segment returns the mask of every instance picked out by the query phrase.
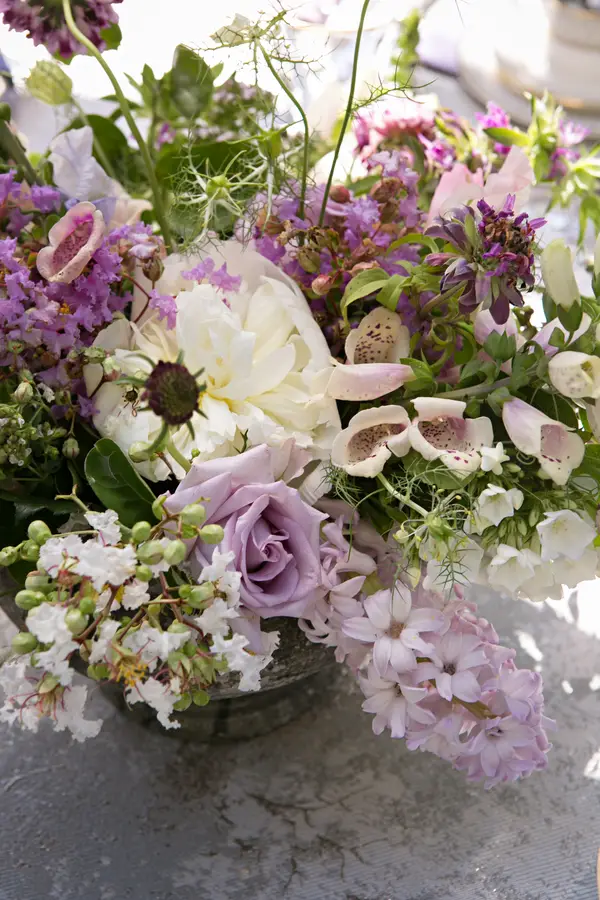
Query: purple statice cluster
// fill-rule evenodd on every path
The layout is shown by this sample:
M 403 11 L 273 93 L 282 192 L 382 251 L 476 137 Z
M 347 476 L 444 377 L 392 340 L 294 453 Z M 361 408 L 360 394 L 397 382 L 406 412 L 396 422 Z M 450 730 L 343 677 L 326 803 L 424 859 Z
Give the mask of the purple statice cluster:
M 146 226 L 137 224 L 109 231 L 100 213 L 89 203 L 79 204 L 67 212 L 50 230 L 46 239 L 46 215 L 60 209 L 60 195 L 53 188 L 19 185 L 12 174 L 2 176 L 0 182 L 0 217 L 2 236 L 0 240 L 0 366 L 10 371 L 29 370 L 37 380 L 55 389 L 65 389 L 80 395 L 80 412 L 89 414 L 81 374 L 83 362 L 82 351 L 90 347 L 98 331 L 113 320 L 115 313 L 123 311 L 131 297 L 124 289 L 124 280 L 136 262 L 149 267 L 161 248 Z M 24 216 L 24 224 L 14 213 Z
M 391 274 L 407 275 L 405 262 L 418 263 L 418 252 L 406 244 L 390 250 L 392 244 L 403 235 L 420 227 L 423 215 L 418 207 L 418 174 L 410 167 L 405 154 L 398 151 L 383 151 L 370 159 L 371 170 L 382 176 L 366 195 L 356 196 L 346 186 L 334 185 L 328 197 L 323 225 L 318 225 L 324 194 L 324 185 L 318 185 L 307 190 L 304 214 L 300 216 L 298 191 L 278 195 L 272 201 L 268 218 L 266 214 L 266 198 L 260 195 L 253 204 L 256 222 L 252 235 L 256 249 L 296 281 L 305 293 L 315 317 L 334 351 L 338 348 L 340 340 L 340 301 L 346 286 L 353 276 L 365 269 L 379 267 Z
M 368 580 L 378 581 L 377 568 L 371 554 L 361 552 L 354 539 L 348 544 L 343 517 L 325 526 L 321 552 L 323 590 L 300 624 L 308 639 L 334 648 L 338 662 L 345 661 L 356 675 L 364 696 L 363 711 L 373 714 L 373 730 L 377 735 L 388 729 L 393 738 L 404 738 L 408 749 L 428 751 L 451 763 L 472 781 L 483 781 L 486 788 L 523 777 L 546 767 L 550 745 L 545 731 L 554 724 L 544 716 L 541 676 L 533 671 L 516 668 L 513 650 L 501 646 L 493 625 L 477 614 L 475 606 L 458 597 L 448 603 L 443 596 L 420 587 L 412 592 L 397 580 L 392 588 L 377 589 Z
M 26 33 L 33 41 L 35 45 L 43 45 L 52 54 L 67 60 L 76 54 L 87 53 L 86 48 L 80 44 L 67 28 L 61 3 L 54 0 L 0 0 L 0 10 L 4 24 L 12 30 Z M 73 17 L 80 31 L 100 50 L 104 50 L 106 46 L 102 32 L 119 21 L 113 5 L 123 0 L 72 0 Z
M 497 210 L 483 199 L 477 202 L 477 212 L 467 206 L 455 209 L 437 220 L 426 231 L 428 236 L 439 238 L 451 246 L 451 250 L 429 255 L 425 260 L 428 265 L 445 268 L 441 280 L 441 293 L 453 292 L 462 287 L 459 304 L 462 313 L 469 314 L 480 306 L 489 310 L 497 324 L 507 322 L 511 305 L 523 306 L 522 291 L 531 289 L 534 284 L 534 256 L 536 233 L 546 222 L 543 218 L 530 219 L 527 213 L 516 215 L 514 210 L 515 196 L 509 194 L 502 208 Z

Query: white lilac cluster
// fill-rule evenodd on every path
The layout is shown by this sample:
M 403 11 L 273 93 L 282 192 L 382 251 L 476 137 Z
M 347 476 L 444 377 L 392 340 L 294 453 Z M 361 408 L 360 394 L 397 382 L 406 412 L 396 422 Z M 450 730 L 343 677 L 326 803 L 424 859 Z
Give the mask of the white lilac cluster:
M 343 520 L 339 520 L 329 528 L 322 559 L 329 578 L 326 587 L 301 626 L 310 640 L 335 647 L 336 656 L 355 672 L 364 695 L 363 710 L 373 714 L 373 731 L 378 735 L 388 728 L 393 738 L 404 738 L 408 749 L 430 751 L 466 773 L 468 780 L 484 781 L 486 787 L 518 779 L 546 766 L 549 744 L 545 730 L 554 724 L 544 716 L 541 677 L 533 671 L 518 669 L 514 662 L 515 651 L 501 646 L 492 624 L 477 616 L 475 606 L 457 598 L 450 602 L 441 594 L 421 587 L 412 592 L 398 580 L 392 588 L 369 591 L 375 566 L 371 558 L 350 547 L 343 531 Z
M 26 612 L 26 630 L 17 635 L 12 643 L 17 656 L 0 668 L 0 685 L 5 695 L 0 721 L 14 722 L 35 731 L 41 718 L 51 718 L 56 730 L 68 729 L 78 741 L 97 735 L 102 721 L 85 719 L 86 686 L 74 682 L 73 660 L 77 655 L 87 666 L 87 675 L 98 682 L 122 684 L 128 704 L 144 702 L 154 709 L 164 728 L 181 727 L 172 713 L 209 702 L 209 686 L 222 671 L 240 673 L 239 690 L 259 690 L 261 672 L 272 660 L 278 641 L 278 633 L 260 634 L 262 653 L 250 651 L 251 639 L 235 629 L 244 625 L 240 604 L 240 573 L 233 569 L 233 552 L 222 553 L 215 547 L 211 560 L 194 582 L 185 581 L 177 588 L 170 588 L 163 573 L 183 564 L 187 547 L 177 535 L 159 525 L 152 529 L 146 521 L 135 524 L 129 541 L 125 540 L 116 512 L 111 511 L 85 513 L 90 530 L 53 537 L 42 521 L 30 525 L 30 539 L 39 546 L 36 570 L 27 577 L 25 589 L 16 594 L 16 604 Z M 198 503 L 184 511 L 180 520 L 168 523 L 190 537 L 191 521 L 201 522 L 205 515 Z M 207 526 L 195 528 L 200 541 L 222 538 L 222 529 Z

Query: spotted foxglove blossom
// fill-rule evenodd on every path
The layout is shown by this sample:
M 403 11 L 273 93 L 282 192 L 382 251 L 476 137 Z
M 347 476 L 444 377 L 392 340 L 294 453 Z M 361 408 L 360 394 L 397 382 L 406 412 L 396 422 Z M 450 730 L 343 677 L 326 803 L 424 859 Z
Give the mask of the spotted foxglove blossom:
M 349 474 L 362 477 L 374 477 L 382 471 L 385 464 L 392 455 L 401 457 L 410 451 L 409 432 L 410 419 L 404 407 L 389 405 L 360 411 L 350 421 L 347 428 L 341 431 L 334 440 L 331 451 L 331 460 L 333 465 L 343 469 Z
M 590 520 L 586 521 L 581 515 L 571 509 L 564 509 L 559 511 L 546 512 L 544 520 L 537 525 L 537 529 L 541 544 L 541 557 L 543 561 L 553 560 L 563 557 L 574 561 L 579 559 L 587 548 L 596 538 L 596 531 Z
M 547 416 L 539 410 L 516 397 L 503 404 L 502 415 L 503 422 L 510 439 L 520 452 L 536 457 L 539 462 L 542 473 L 559 485 L 565 485 L 572 471 L 580 465 L 583 459 L 585 448 L 582 440 L 570 427 Z
M 571 250 L 562 239 L 555 239 L 545 247 L 540 257 L 543 281 L 545 289 L 555 303 L 565 309 L 569 309 L 574 303 L 581 304 L 581 294 L 575 276 L 573 268 L 573 256 Z
M 458 400 L 426 397 L 413 400 L 413 404 L 417 412 L 417 416 L 412 422 L 408 435 L 412 448 L 427 460 L 438 460 L 458 474 L 467 474 L 479 469 L 481 462 L 480 447 L 490 445 L 493 439 L 493 431 L 491 422 L 486 416 L 473 419 L 464 418 L 466 403 Z
M 505 589 L 514 593 L 533 577 L 535 568 L 541 564 L 541 559 L 538 554 L 527 548 L 521 550 L 506 544 L 500 544 L 496 550 L 496 554 L 490 562 L 487 570 L 489 582 L 492 586 Z
M 479 637 L 450 630 L 435 641 L 430 662 L 418 663 L 417 676 L 420 682 L 435 680 L 436 689 L 440 696 L 450 702 L 454 696 L 468 702 L 477 701 L 481 695 L 481 688 L 477 676 L 480 670 L 488 661 Z
M 338 400 L 366 401 L 378 398 L 392 392 L 415 377 L 410 366 L 399 363 L 398 360 L 409 356 L 409 332 L 398 314 L 379 306 L 364 317 L 356 329 L 352 329 L 345 342 L 345 349 L 347 361 L 346 365 L 335 365 L 316 377 L 326 380 L 325 394 Z
M 491 525 L 498 526 L 503 519 L 513 516 L 515 511 L 522 506 L 524 498 L 523 492 L 516 488 L 507 490 L 497 485 L 489 484 L 487 488 L 481 492 L 475 505 L 476 520 L 480 532 Z
M 154 677 L 150 677 L 145 681 L 139 681 L 125 692 L 128 703 L 132 705 L 138 702 L 145 702 L 156 711 L 158 720 L 165 729 L 177 729 L 181 727 L 181 723 L 171 718 L 175 704 L 180 698 L 171 688 Z
M 359 677 L 359 683 L 366 698 L 361 707 L 365 712 L 374 713 L 372 727 L 374 734 L 380 734 L 388 727 L 393 738 L 402 738 L 412 723 L 430 724 L 435 718 L 432 713 L 420 706 L 419 702 L 427 696 L 427 689 L 414 686 L 409 677 L 395 676 L 388 678 L 382 678 L 374 667 L 369 667 L 366 677 Z
M 36 264 L 38 271 L 48 282 L 69 284 L 82 273 L 85 267 L 104 240 L 106 228 L 102 214 L 92 203 L 83 202 L 75 205 L 51 228 L 48 235 L 49 245 L 39 251 Z
M 298 288 L 279 270 L 257 253 L 232 242 L 210 247 L 210 253 L 225 260 L 229 271 L 243 276 L 242 288 L 224 298 L 221 292 L 209 284 L 194 285 L 181 274 L 191 268 L 194 261 L 181 257 L 165 261 L 165 276 L 155 286 L 160 293 L 173 293 L 177 306 L 176 329 L 169 330 L 165 321 L 151 315 L 136 328 L 124 319 L 114 321 L 95 342 L 112 350 L 123 374 L 148 376 L 151 365 L 138 355 L 142 352 L 151 362 L 174 361 L 181 350 L 189 371 L 202 370 L 205 388 L 190 422 L 195 436 L 183 425 L 172 433 L 173 445 L 186 456 L 198 450 L 200 459 L 228 456 L 242 448 L 245 434 L 248 443 L 278 445 L 292 436 L 316 458 L 325 457 L 340 426 L 334 399 L 315 399 L 310 390 L 315 374 L 329 364 L 329 353 L 325 340 Z M 103 384 L 94 394 L 94 424 L 101 434 L 111 437 L 126 453 L 135 442 L 151 443 L 160 433 L 163 420 L 151 410 L 137 410 L 128 399 L 126 387 L 113 382 Z M 161 460 L 137 464 L 143 475 L 154 480 L 167 477 L 170 468 Z M 98 386 L 101 374 L 97 366 L 88 368 L 86 375 L 89 392 Z M 165 455 L 179 478 L 184 473 L 176 459 L 169 459 L 168 448 Z
M 389 666 L 397 673 L 409 672 L 417 666 L 416 655 L 426 655 L 432 647 L 421 637 L 422 633 L 441 631 L 446 624 L 444 617 L 439 611 L 432 609 L 411 609 L 411 595 L 408 589 L 398 581 L 393 590 L 382 590 L 366 598 L 364 602 L 365 617 L 351 618 L 344 622 L 342 629 L 345 634 L 357 640 L 368 643 L 373 643 L 373 662 L 376 672 L 384 677 Z
M 485 472 L 491 472 L 498 476 L 502 474 L 502 465 L 510 460 L 510 456 L 505 453 L 502 441 L 498 443 L 493 447 L 487 447 L 483 446 L 480 448 L 481 462 L 481 470 Z
M 556 354 L 549 361 L 548 371 L 550 380 L 555 389 L 564 396 L 575 399 L 588 398 L 597 399 L 600 395 L 600 358 L 585 353 L 567 350 Z

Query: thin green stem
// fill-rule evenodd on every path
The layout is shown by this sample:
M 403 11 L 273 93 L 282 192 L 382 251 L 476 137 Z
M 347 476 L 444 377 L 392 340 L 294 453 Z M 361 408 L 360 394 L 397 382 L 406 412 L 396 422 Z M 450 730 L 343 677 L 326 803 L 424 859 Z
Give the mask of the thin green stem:
M 443 399 L 454 398 L 461 398 L 467 396 L 483 396 L 492 392 L 496 389 L 510 384 L 510 377 L 506 377 L 497 380 L 490 384 L 484 384 L 462 389 L 458 389 L 440 394 Z
M 364 0 L 358 27 L 355 46 L 352 72 L 347 104 L 344 117 L 335 149 L 331 167 L 326 185 L 321 208 L 319 220 L 319 225 L 322 226 L 324 221 L 328 199 L 342 145 L 353 111 L 354 98 L 356 87 L 358 62 L 365 20 L 370 0 Z
M 165 449 L 173 458 L 184 470 L 184 471 L 189 472 L 191 468 L 191 464 L 180 452 L 175 446 L 173 442 L 171 441 L 166 445 Z
M 82 121 L 85 125 L 91 129 L 93 137 L 93 148 L 101 164 L 105 171 L 113 180 L 118 180 L 111 162 L 94 133 L 88 117 L 80 103 L 73 96 L 71 99 L 73 104 L 77 110 Z
M 381 473 L 376 476 L 378 480 L 388 492 L 391 496 L 398 500 L 401 504 L 409 507 L 419 514 L 421 516 L 426 517 L 430 514 L 426 509 L 413 501 L 408 497 L 395 489 L 384 475 Z
M 164 208 L 162 192 L 156 175 L 153 161 L 149 149 L 140 132 L 128 102 L 115 76 L 107 62 L 97 48 L 78 28 L 73 17 L 70 0 L 63 0 L 63 10 L 67 26 L 73 35 L 100 64 L 110 81 L 124 117 L 139 148 L 144 163 L 154 199 L 154 211 L 167 249 L 172 249 L 172 240 L 168 223 Z
M 26 178 L 29 184 L 37 184 L 41 183 L 40 179 L 30 162 L 23 147 L 18 138 L 10 129 L 6 121 L 0 120 L 0 145 L 11 159 L 18 165 L 22 167 Z
M 300 115 L 303 125 L 304 135 L 303 150 L 302 169 L 298 213 L 300 219 L 304 218 L 305 202 L 308 176 L 309 158 L 309 136 L 310 138 L 309 126 L 306 114 L 303 108 L 274 66 L 268 54 L 261 45 L 260 50 L 269 70 Z M 367 4 L 371 0 L 366 0 Z

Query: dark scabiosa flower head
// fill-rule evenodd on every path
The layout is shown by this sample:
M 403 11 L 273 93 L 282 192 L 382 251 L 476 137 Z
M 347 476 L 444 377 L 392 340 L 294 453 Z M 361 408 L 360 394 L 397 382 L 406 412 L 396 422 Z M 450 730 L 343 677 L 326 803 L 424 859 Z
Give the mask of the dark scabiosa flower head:
M 489 310 L 497 323 L 502 324 L 507 321 L 511 305 L 523 306 L 522 292 L 531 288 L 534 283 L 534 253 L 537 231 L 545 222 L 543 218 L 529 219 L 528 213 L 514 214 L 514 195 L 509 195 L 501 210 L 496 210 L 484 200 L 478 201 L 476 210 L 466 206 L 452 211 L 437 221 L 427 231 L 427 235 L 443 239 L 450 248 L 430 255 L 426 260 L 430 265 L 445 268 L 441 281 L 441 292 L 450 294 L 460 290 L 459 309 L 467 315 L 480 306 Z
M 146 382 L 142 399 L 148 403 L 149 408 L 169 426 L 180 426 L 190 421 L 193 415 L 198 409 L 198 401 L 203 388 L 197 383 L 197 378 L 181 363 L 160 361 L 155 365 Z
M 0 0 L 0 13 L 4 22 L 11 30 L 26 32 L 36 45 L 43 45 L 52 54 L 57 54 L 66 59 L 87 51 L 70 32 L 66 25 L 61 2 L 54 0 Z M 123 0 L 71 0 L 74 18 L 78 28 L 87 38 L 101 50 L 107 48 L 102 33 L 112 25 L 118 23 L 118 17 L 112 5 Z

